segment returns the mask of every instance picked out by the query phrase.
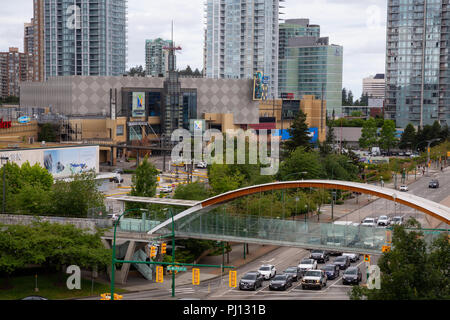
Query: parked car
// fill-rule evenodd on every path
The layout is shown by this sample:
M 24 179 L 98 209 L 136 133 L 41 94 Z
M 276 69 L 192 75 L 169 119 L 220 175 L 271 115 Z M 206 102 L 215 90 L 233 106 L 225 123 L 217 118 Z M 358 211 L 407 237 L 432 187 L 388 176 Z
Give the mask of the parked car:
M 435 180 L 432 180 L 429 184 L 429 188 L 439 188 L 439 181 L 434 179 Z
M 239 283 L 239 289 L 242 290 L 256 290 L 257 288 L 262 286 L 264 278 L 259 272 L 255 271 L 250 271 L 252 272 L 247 272 L 241 279 Z
M 403 217 L 401 216 L 396 216 L 392 218 L 392 220 L 391 224 L 396 225 L 402 225 L 403 223 Z
M 110 178 L 110 182 L 119 183 L 123 183 L 124 179 L 122 178 L 120 174 L 117 173 L 115 177 L 111 179 Z
M 323 269 L 326 275 L 329 280 L 339 277 L 340 273 L 340 269 L 338 265 L 332 264 L 327 264 Z
M 362 273 L 359 267 L 350 267 L 344 272 L 343 277 L 343 284 L 356 284 L 358 285 L 362 280 Z
M 390 224 L 391 220 L 388 216 L 384 215 L 383 215 L 379 217 L 377 224 L 379 226 L 388 226 Z
M 302 285 L 302 289 L 310 288 L 312 288 L 310 287 L 322 289 L 321 288 L 326 286 L 327 280 L 327 278 L 323 270 L 308 270 L 302 280 L 301 287 Z
M 402 192 L 406 192 L 409 191 L 408 186 L 404 185 L 400 186 L 400 189 L 398 189 Z
M 294 282 L 297 282 L 302 276 L 301 270 L 297 267 L 299 266 L 292 266 L 294 267 L 289 267 L 283 272 L 286 274 L 292 275 L 291 276 Z
M 366 218 L 361 222 L 361 226 L 372 227 L 376 227 L 377 225 L 377 219 L 369 217 L 367 218 Z
M 173 188 L 170 186 L 164 186 L 166 187 L 161 187 L 160 189 L 160 193 L 171 193 L 173 192 Z
M 117 168 L 113 170 L 113 173 L 122 174 L 124 174 L 124 170 L 121 168 Z
M 47 298 L 40 296 L 27 296 L 27 297 L 20 299 L 23 300 L 48 300 Z
M 269 286 L 269 290 L 286 290 L 287 288 L 292 286 L 293 280 L 291 275 L 287 274 L 281 274 L 283 275 L 278 275 L 273 278 L 270 282 Z
M 201 161 L 197 163 L 196 166 L 198 168 L 207 168 L 207 163 L 205 161 Z
M 275 266 L 271 265 L 263 265 L 259 268 L 258 272 L 262 274 L 264 278 L 265 279 L 267 280 L 273 278 L 276 274 L 276 270 Z
M 361 256 L 357 253 L 344 253 L 341 255 L 346 256 L 348 256 L 351 262 L 354 262 L 359 261 L 360 257 Z
M 311 253 L 310 258 L 316 260 L 320 263 L 324 263 L 329 260 L 329 253 L 325 251 L 321 250 L 313 250 Z
M 306 272 L 307 271 L 313 269 L 317 269 L 317 261 L 313 259 L 303 259 L 298 266 L 303 276 Z
M 348 256 L 338 256 L 333 263 L 336 265 L 338 265 L 341 270 L 343 270 L 347 269 L 350 265 L 350 260 Z

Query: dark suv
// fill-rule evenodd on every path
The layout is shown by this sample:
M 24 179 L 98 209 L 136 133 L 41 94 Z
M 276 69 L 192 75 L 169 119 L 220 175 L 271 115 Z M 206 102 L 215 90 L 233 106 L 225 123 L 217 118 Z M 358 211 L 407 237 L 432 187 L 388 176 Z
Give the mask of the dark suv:
M 439 188 L 439 181 L 437 180 L 432 180 L 429 184 L 429 188 Z
M 241 278 L 241 279 L 239 283 L 239 289 L 242 290 L 256 290 L 257 288 L 262 286 L 264 279 L 263 275 L 260 273 L 256 271 L 252 271 L 247 273 Z
M 313 250 L 311 253 L 310 258 L 316 260 L 320 263 L 324 263 L 329 260 L 329 253 L 325 251 L 321 250 Z
M 357 285 L 361 282 L 362 278 L 362 273 L 359 267 L 350 267 L 344 272 L 343 277 L 343 284 L 357 284 Z
M 340 256 L 335 259 L 334 264 L 339 266 L 340 269 L 343 270 L 347 269 L 351 264 L 350 259 L 348 256 Z

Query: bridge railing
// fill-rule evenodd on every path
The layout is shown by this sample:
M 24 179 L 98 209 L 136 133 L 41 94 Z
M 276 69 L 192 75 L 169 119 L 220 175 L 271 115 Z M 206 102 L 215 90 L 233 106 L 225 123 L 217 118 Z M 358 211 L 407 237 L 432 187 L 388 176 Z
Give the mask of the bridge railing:
M 328 223 L 324 223 L 299 220 L 286 220 L 265 218 L 256 216 L 245 216 L 219 212 L 209 212 L 211 213 L 198 215 L 193 219 L 181 219 L 175 222 L 175 229 L 178 234 L 197 236 L 214 239 L 220 236 L 237 240 L 250 239 L 262 241 L 272 241 L 275 243 L 290 243 L 297 246 L 301 245 L 334 248 L 346 248 L 376 250 L 381 252 L 382 246 L 386 244 L 387 234 L 387 230 L 383 228 L 377 228 L 347 225 L 337 225 Z M 158 231 L 158 233 L 166 233 L 170 232 L 171 225 Z

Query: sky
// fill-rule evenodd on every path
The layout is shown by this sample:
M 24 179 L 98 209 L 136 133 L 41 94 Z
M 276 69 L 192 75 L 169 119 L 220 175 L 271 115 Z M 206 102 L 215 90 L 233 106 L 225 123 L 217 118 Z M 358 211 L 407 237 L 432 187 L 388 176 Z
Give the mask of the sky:
M 328 36 L 332 44 L 342 45 L 344 49 L 344 58 L 343 87 L 351 90 L 356 98 L 360 97 L 362 90 L 362 78 L 379 73 L 384 73 L 385 63 L 387 0 L 287 0 L 280 5 L 286 7 L 279 10 L 285 13 L 279 17 L 286 19 L 309 18 L 311 24 L 319 24 L 321 28 L 321 36 Z M 178 54 L 177 59 L 178 68 L 183 69 L 189 64 L 193 70 L 197 67 L 200 71 L 203 67 L 204 15 L 204 0 L 167 0 L 163 1 L 149 0 L 128 0 L 128 59 L 127 68 L 138 65 L 145 66 L 145 39 L 164 38 L 171 39 L 171 21 L 174 20 L 174 41 L 184 49 Z M 10 46 L 18 47 L 23 52 L 23 24 L 31 19 L 33 11 L 32 0 L 0 0 L 1 7 L 0 16 L 0 51 L 7 51 Z

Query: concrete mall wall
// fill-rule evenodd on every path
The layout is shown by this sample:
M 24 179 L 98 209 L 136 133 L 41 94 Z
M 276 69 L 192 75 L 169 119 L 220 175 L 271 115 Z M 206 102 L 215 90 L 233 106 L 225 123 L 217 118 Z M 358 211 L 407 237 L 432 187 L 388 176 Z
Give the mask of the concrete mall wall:
M 64 224 L 71 224 L 78 228 L 82 229 L 86 229 L 90 231 L 90 233 L 96 233 L 96 227 L 108 228 L 112 227 L 112 221 L 109 219 L 95 219 L 75 218 L 53 217 L 49 217 L 41 216 L 37 217 L 33 216 L 20 215 L 0 214 L 0 224 L 11 225 L 28 225 L 33 223 L 37 221 Z

